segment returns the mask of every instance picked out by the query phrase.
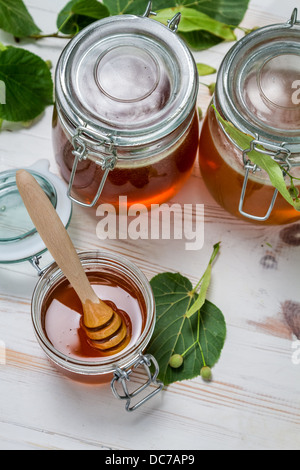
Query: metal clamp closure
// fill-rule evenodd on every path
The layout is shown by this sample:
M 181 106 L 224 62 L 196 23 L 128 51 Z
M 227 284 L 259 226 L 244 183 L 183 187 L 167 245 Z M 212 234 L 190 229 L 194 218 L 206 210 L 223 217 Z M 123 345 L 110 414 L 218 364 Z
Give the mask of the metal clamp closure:
M 177 32 L 178 28 L 181 18 L 181 14 L 179 11 L 172 19 L 167 21 L 167 25 L 170 30 L 175 33 Z M 141 16 L 146 17 L 153 16 L 157 16 L 157 14 L 156 13 L 152 11 L 152 2 L 150 1 L 149 0 L 145 13 Z
M 180 21 L 181 21 L 181 14 L 179 11 L 172 19 L 167 21 L 167 25 L 168 27 L 172 32 L 176 33 L 178 29 Z
M 297 19 L 298 15 L 298 10 L 296 7 L 293 11 L 292 15 L 291 16 L 290 20 L 288 20 L 287 24 L 291 26 L 292 27 L 294 27 L 296 25 L 300 25 L 300 20 Z
M 49 264 L 43 268 L 40 267 L 40 261 L 42 257 L 41 255 L 34 255 L 33 257 L 29 259 L 29 261 L 30 263 L 37 272 L 39 276 L 41 276 L 45 273 L 52 263 Z
M 132 392 L 129 392 L 127 384 L 130 380 L 130 376 L 134 370 L 131 369 L 127 370 L 123 370 L 118 367 L 115 371 L 114 376 L 111 382 L 111 388 L 115 397 L 122 400 L 126 400 L 125 409 L 130 412 L 135 410 L 162 390 L 164 384 L 156 379 L 160 370 L 157 362 L 153 356 L 149 354 L 143 355 L 141 354 L 138 359 L 133 365 L 134 369 L 142 365 L 149 379 L 141 386 Z M 156 388 L 134 405 L 131 407 L 131 400 L 146 389 L 149 385 L 155 385 Z M 120 395 L 116 389 L 116 383 L 121 383 L 123 394 Z M 150 368 L 153 363 L 154 369 L 155 369 L 153 374 L 151 373 Z
M 273 196 L 269 207 L 265 216 L 260 217 L 247 213 L 243 209 L 247 186 L 250 170 L 253 174 L 257 171 L 262 171 L 257 165 L 252 163 L 247 155 L 253 151 L 259 152 L 258 153 L 271 156 L 275 161 L 281 165 L 283 171 L 291 169 L 291 164 L 289 160 L 291 154 L 290 150 L 284 147 L 284 144 L 280 145 L 277 145 L 261 141 L 257 138 L 251 142 L 249 149 L 243 151 L 243 158 L 245 174 L 239 205 L 239 213 L 245 217 L 258 221 L 266 221 L 270 216 L 275 204 L 278 193 L 277 189 L 274 190 Z
M 39 276 L 43 275 L 45 268 L 44 270 L 40 268 L 40 262 L 41 256 L 38 256 L 36 255 L 29 259 L 30 264 L 37 270 Z
M 147 6 L 146 10 L 142 16 L 145 17 L 153 16 L 157 16 L 157 14 L 156 13 L 152 11 L 152 1 L 149 1 Z
M 74 202 L 84 207 L 93 207 L 97 202 L 101 194 L 109 172 L 114 169 L 117 159 L 117 155 L 114 142 L 111 136 L 105 136 L 87 129 L 86 127 L 80 126 L 77 129 L 75 134 L 72 139 L 72 144 L 74 148 L 72 152 L 75 157 L 71 173 L 67 192 L 67 196 Z M 88 146 L 99 147 L 103 145 L 108 146 L 108 155 L 98 155 L 94 162 L 101 167 L 104 172 L 96 194 L 91 203 L 85 203 L 73 197 L 71 194 L 78 163 L 88 158 Z

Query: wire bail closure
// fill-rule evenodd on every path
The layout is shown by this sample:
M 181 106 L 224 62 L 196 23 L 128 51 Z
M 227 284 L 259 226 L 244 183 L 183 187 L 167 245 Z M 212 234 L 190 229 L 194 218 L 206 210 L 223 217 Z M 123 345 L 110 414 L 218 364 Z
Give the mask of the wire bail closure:
M 296 7 L 293 11 L 293 12 L 291 16 L 290 20 L 288 20 L 287 24 L 291 26 L 292 27 L 294 27 L 296 25 L 300 25 L 300 20 L 296 19 L 298 18 L 298 10 Z
M 167 26 L 172 32 L 176 33 L 178 29 L 179 24 L 181 20 L 181 14 L 179 11 L 171 20 L 167 20 Z M 153 16 L 157 16 L 157 13 L 153 12 L 152 9 L 152 1 L 149 1 L 145 12 L 142 16 L 145 17 Z
M 181 21 L 181 14 L 179 11 L 172 19 L 167 21 L 168 28 L 174 33 L 176 33 L 178 29 L 180 21 Z
M 278 190 L 275 188 L 270 205 L 265 216 L 260 217 L 247 213 L 243 209 L 247 186 L 250 170 L 253 174 L 257 171 L 261 170 L 258 166 L 252 163 L 248 156 L 253 150 L 261 154 L 270 156 L 278 163 L 282 166 L 282 170 L 292 168 L 289 159 L 291 155 L 291 151 L 283 146 L 285 145 L 276 145 L 265 142 L 259 140 L 258 135 L 250 144 L 250 148 L 243 151 L 243 157 L 245 174 L 239 205 L 239 212 L 243 216 L 256 221 L 266 221 L 270 216 L 275 204 L 278 194 Z
M 152 11 L 152 1 L 149 1 L 146 9 L 143 15 L 141 16 L 146 17 L 153 16 L 157 16 L 157 14 L 156 13 Z
M 97 202 L 103 190 L 109 172 L 114 169 L 117 159 L 117 154 L 113 139 L 111 136 L 105 136 L 90 130 L 83 126 L 77 128 L 76 132 L 72 139 L 72 144 L 74 148 L 72 152 L 75 157 L 71 173 L 67 192 L 67 196 L 74 202 L 84 207 L 93 207 Z M 73 186 L 78 163 L 88 158 L 88 145 L 99 146 L 104 145 L 108 146 L 108 155 L 100 155 L 93 161 L 98 165 L 99 165 L 104 172 L 96 194 L 91 203 L 85 203 L 77 199 L 71 195 L 72 188 Z
M 157 378 L 159 371 L 159 367 L 155 358 L 149 354 L 143 355 L 141 353 L 137 361 L 133 365 L 133 369 L 125 370 L 118 368 L 114 371 L 114 376 L 111 382 L 111 388 L 115 397 L 121 400 L 126 400 L 125 409 L 126 411 L 131 412 L 137 409 L 163 389 L 163 383 L 157 380 Z M 134 369 L 142 365 L 149 379 L 141 386 L 131 393 L 129 392 L 127 384 L 130 380 L 130 376 Z M 155 385 L 156 388 L 134 405 L 131 406 L 132 399 L 145 390 L 149 385 Z M 120 394 L 116 389 L 116 383 L 120 383 L 124 394 Z M 151 365 L 155 366 L 153 375 L 150 370 Z

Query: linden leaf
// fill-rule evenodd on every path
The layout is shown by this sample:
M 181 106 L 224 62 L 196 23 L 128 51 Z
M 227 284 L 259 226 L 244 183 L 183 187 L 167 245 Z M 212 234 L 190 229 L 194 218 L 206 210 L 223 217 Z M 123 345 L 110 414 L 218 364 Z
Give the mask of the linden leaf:
M 196 0 L 193 4 L 193 8 L 222 23 L 233 26 L 238 26 L 241 22 L 248 8 L 249 0 Z M 197 50 L 205 50 L 218 44 L 223 40 L 207 31 L 190 31 L 192 32 L 180 33 L 190 48 Z M 181 5 L 190 4 L 190 0 L 182 0 Z
M 178 28 L 178 32 L 183 33 L 187 33 L 193 31 L 206 31 L 224 40 L 231 41 L 236 39 L 231 27 L 220 22 L 199 11 L 192 8 L 188 8 L 181 6 L 173 8 L 168 8 L 158 11 L 157 16 L 153 18 L 166 25 L 168 20 L 172 19 L 176 13 L 181 13 L 181 19 Z
M 200 63 L 198 63 L 196 64 L 199 76 L 205 76 L 210 75 L 216 73 L 216 69 L 208 65 Z
M 203 368 L 211 369 L 219 358 L 223 347 L 226 335 L 226 326 L 223 314 L 217 307 L 206 299 L 207 290 L 210 282 L 212 264 L 219 251 L 220 243 L 216 243 L 214 247 L 207 269 L 194 289 L 187 278 L 178 273 L 163 273 L 156 276 L 151 280 L 151 285 L 155 298 L 157 315 L 155 329 L 149 347 L 149 351 L 156 359 L 160 367 L 159 378 L 166 385 L 174 382 L 193 378 L 200 375 Z M 200 292 L 197 292 L 200 284 Z
M 235 26 L 239 25 L 243 18 L 247 10 L 249 4 L 249 0 L 213 0 L 215 1 L 207 0 L 196 0 L 193 4 L 193 8 L 200 11 L 217 20 L 226 24 Z M 185 4 L 191 4 L 190 0 L 184 0 L 180 3 Z
M 34 34 L 38 34 L 40 30 L 32 18 L 22 0 L 0 0 L 0 28 L 7 32 L 12 34 L 16 37 L 20 38 L 29 36 Z
M 190 0 L 182 0 L 178 2 L 175 0 L 152 0 L 152 11 L 157 12 L 169 8 L 171 16 L 164 19 L 169 20 L 174 16 L 179 3 L 181 8 L 185 8 L 190 14 L 189 10 L 193 9 L 220 23 L 230 26 L 232 32 L 232 26 L 238 26 L 243 18 L 248 8 L 249 0 L 196 0 L 191 3 Z M 191 48 L 198 50 L 205 50 L 219 43 L 224 39 L 215 35 L 214 31 L 198 30 L 194 30 L 192 24 L 186 32 L 180 31 L 181 36 Z M 144 0 L 103 0 L 103 3 L 109 8 L 111 15 L 126 14 L 134 14 L 141 15 L 145 12 L 146 6 Z
M 200 280 L 197 286 L 192 290 L 193 295 L 197 290 L 199 283 L 200 285 L 200 290 L 198 294 L 197 298 L 193 304 L 189 309 L 186 314 L 187 318 L 190 318 L 195 313 L 202 308 L 205 302 L 208 289 L 211 280 L 212 266 L 213 262 L 217 255 L 219 251 L 220 247 L 220 242 L 216 244 L 215 243 L 213 253 L 210 259 L 206 270 L 203 276 Z
M 106 5 L 112 15 L 131 14 L 141 15 L 145 12 L 147 5 L 147 1 L 141 0 L 103 0 L 103 4 Z
M 178 273 L 162 273 L 151 279 L 151 285 L 156 302 L 157 318 L 154 333 L 147 351 L 155 357 L 160 367 L 159 379 L 166 385 L 179 381 L 195 378 L 200 375 L 201 368 L 205 366 L 213 367 L 218 360 L 224 345 L 226 334 L 226 326 L 223 314 L 214 304 L 206 300 L 199 312 L 190 318 L 185 317 L 196 296 L 191 297 L 192 286 L 189 280 Z M 184 356 L 183 364 L 178 368 L 172 368 L 169 364 L 170 358 L 175 354 L 181 355 L 190 348 Z
M 108 8 L 103 4 L 96 0 L 72 0 L 66 4 L 66 6 L 59 12 L 57 19 L 57 26 L 60 32 L 67 34 L 76 34 L 80 30 L 92 23 L 96 21 L 106 17 L 110 15 Z
M 49 68 L 45 61 L 38 56 L 24 49 L 8 46 L 6 49 L 0 48 L 0 81 L 5 87 L 5 103 L 0 103 L 0 119 L 17 122 L 24 121 L 29 121 L 35 118 L 42 113 L 47 106 L 53 104 L 53 82 Z

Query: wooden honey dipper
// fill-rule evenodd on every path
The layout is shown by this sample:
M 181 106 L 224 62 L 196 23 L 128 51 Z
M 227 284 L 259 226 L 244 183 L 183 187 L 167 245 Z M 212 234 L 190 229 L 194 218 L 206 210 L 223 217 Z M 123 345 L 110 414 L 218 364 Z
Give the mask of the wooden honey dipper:
M 83 320 L 81 323 L 83 327 L 91 345 L 100 350 L 106 351 L 113 348 L 123 349 L 122 344 L 126 345 L 127 327 L 122 317 L 97 296 L 90 283 L 81 263 L 74 246 L 62 222 L 53 206 L 45 193 L 32 175 L 28 172 L 24 170 L 18 170 L 16 174 L 16 180 L 17 186 L 26 208 L 37 230 L 57 264 L 66 277 L 77 294 L 82 304 L 83 310 Z

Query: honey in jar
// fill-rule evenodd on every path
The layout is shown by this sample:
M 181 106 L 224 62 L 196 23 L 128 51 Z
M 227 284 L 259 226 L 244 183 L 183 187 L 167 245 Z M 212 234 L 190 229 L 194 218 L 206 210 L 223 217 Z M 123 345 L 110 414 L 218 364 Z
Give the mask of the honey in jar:
M 82 325 L 83 311 L 81 302 L 74 290 L 66 280 L 59 284 L 51 293 L 45 306 L 43 321 L 43 327 L 46 335 L 53 346 L 67 357 L 71 357 L 77 359 L 91 361 L 100 361 L 102 357 L 113 356 L 117 354 L 121 351 L 125 352 L 130 345 L 135 344 L 142 332 L 145 325 L 146 311 L 145 303 L 141 295 L 137 293 L 134 287 L 127 283 L 122 286 L 119 281 L 117 284 L 115 280 L 111 275 L 102 276 L 100 272 L 88 275 L 90 282 L 98 297 L 104 300 L 125 322 L 127 329 L 127 334 L 125 338 L 117 347 L 101 351 L 102 350 L 93 346 L 93 342 L 90 341 Z
M 300 213 L 280 195 L 276 193 L 267 173 L 251 164 L 251 159 L 247 157 L 249 149 L 242 149 L 226 131 L 218 115 L 243 133 L 252 136 L 254 149 L 263 148 L 264 153 L 283 163 L 282 170 L 296 178 L 300 178 L 300 104 L 298 100 L 294 100 L 295 90 L 294 86 L 300 75 L 300 29 L 296 9 L 290 21 L 285 24 L 269 26 L 253 32 L 242 39 L 227 53 L 219 69 L 213 102 L 215 109 L 210 105 L 204 121 L 199 144 L 199 158 L 201 171 L 204 181 L 214 198 L 225 210 L 240 218 L 257 223 L 274 224 L 286 224 L 300 219 Z M 299 182 L 295 178 L 294 183 L 296 187 Z M 289 181 L 286 176 L 287 186 Z
M 127 196 L 127 204 L 140 203 L 148 207 L 152 204 L 159 204 L 168 200 L 176 194 L 188 179 L 197 156 L 199 137 L 199 127 L 196 103 L 198 88 L 198 74 L 193 56 L 185 44 L 176 33 L 176 21 L 180 20 L 179 16 L 167 26 L 145 16 L 121 15 L 103 19 L 90 25 L 74 37 L 64 50 L 58 62 L 55 81 L 56 87 L 56 104 L 53 117 L 53 143 L 55 156 L 63 177 L 69 183 L 68 194 L 71 199 L 84 206 L 94 206 L 101 203 L 109 203 L 118 208 L 120 196 Z
M 137 266 L 121 255 L 96 251 L 77 254 L 96 293 L 116 310 L 126 323 L 127 329 L 126 345 L 119 350 L 112 350 L 105 354 L 90 344 L 81 324 L 82 310 L 79 299 L 56 263 L 52 264 L 40 272 L 40 276 L 32 297 L 31 315 L 35 333 L 40 346 L 53 365 L 66 377 L 81 383 L 91 385 L 106 384 L 110 381 L 113 396 L 125 401 L 125 410 L 130 411 L 135 410 L 163 389 L 163 383 L 157 380 L 159 369 L 156 359 L 146 351 L 154 330 L 156 313 L 154 297 L 149 281 Z M 146 381 L 132 391 L 131 372 L 140 367 L 146 374 Z

